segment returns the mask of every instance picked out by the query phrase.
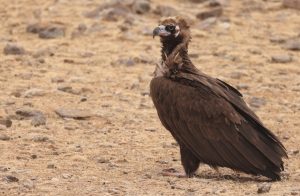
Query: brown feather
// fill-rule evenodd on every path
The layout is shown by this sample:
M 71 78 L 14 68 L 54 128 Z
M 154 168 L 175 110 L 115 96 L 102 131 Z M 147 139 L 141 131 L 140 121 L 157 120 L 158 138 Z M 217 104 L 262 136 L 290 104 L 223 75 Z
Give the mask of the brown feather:
M 162 24 L 171 22 L 175 23 L 181 27 L 181 34 L 175 38 L 162 38 L 162 60 L 169 69 L 168 74 L 153 78 L 150 85 L 150 93 L 160 119 L 165 128 L 168 129 L 180 146 L 182 163 L 188 176 L 191 176 L 197 169 L 200 162 L 208 164 L 214 167 L 217 166 L 226 167 L 252 174 L 260 174 L 275 180 L 280 179 L 280 173 L 283 169 L 283 157 L 287 157 L 286 151 L 283 145 L 275 135 L 265 127 L 258 117 L 251 111 L 242 98 L 242 94 L 232 86 L 218 79 L 213 78 L 201 72 L 193 65 L 188 56 L 187 49 L 190 38 L 188 26 L 178 19 L 168 19 L 162 22 Z

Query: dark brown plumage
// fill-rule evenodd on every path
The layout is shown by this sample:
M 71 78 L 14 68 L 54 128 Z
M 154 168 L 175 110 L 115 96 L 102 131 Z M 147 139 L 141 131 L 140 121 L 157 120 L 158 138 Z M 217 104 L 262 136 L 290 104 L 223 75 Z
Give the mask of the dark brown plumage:
M 198 168 L 200 163 L 205 163 L 213 167 L 225 167 L 251 174 L 267 176 L 273 180 L 280 180 L 280 172 L 284 170 L 282 158 L 287 156 L 285 148 L 275 135 L 265 127 L 258 117 L 251 111 L 244 101 L 240 92 L 228 84 L 218 79 L 209 76 L 199 71 L 190 60 L 188 54 L 188 44 L 191 38 L 189 28 L 185 20 L 177 17 L 164 19 L 158 27 L 153 30 L 153 36 L 160 35 L 162 46 L 162 58 L 161 63 L 157 65 L 155 72 L 155 76 L 152 80 L 150 86 L 150 93 L 160 119 L 165 128 L 169 131 L 178 143 L 180 147 L 181 159 L 185 172 L 188 177 L 192 176 Z

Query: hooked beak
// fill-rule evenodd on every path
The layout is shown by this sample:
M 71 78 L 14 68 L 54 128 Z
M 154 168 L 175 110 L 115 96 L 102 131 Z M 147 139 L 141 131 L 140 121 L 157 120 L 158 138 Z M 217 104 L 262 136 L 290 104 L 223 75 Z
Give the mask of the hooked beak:
M 170 35 L 171 33 L 167 31 L 166 30 L 164 25 L 161 25 L 157 27 L 153 30 L 153 39 L 156 35 L 157 36 L 165 37 Z

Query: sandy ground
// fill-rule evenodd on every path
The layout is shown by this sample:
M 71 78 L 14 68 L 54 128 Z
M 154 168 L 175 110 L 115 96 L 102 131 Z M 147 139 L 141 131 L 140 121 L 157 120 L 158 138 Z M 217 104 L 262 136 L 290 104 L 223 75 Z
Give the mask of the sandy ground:
M 265 182 L 265 178 L 236 173 L 227 169 L 220 169 L 219 173 L 205 165 L 201 165 L 197 177 L 189 179 L 165 177 L 160 174 L 163 169 L 172 168 L 182 171 L 178 149 L 173 138 L 161 125 L 149 95 L 149 85 L 160 50 L 158 39 L 153 40 L 150 34 L 161 16 L 151 13 L 161 1 L 151 0 L 151 12 L 140 15 L 130 13 L 129 23 L 122 17 L 114 21 L 103 20 L 102 16 L 86 17 L 86 13 L 93 11 L 104 1 L 98 0 L 11 0 L 0 0 L 0 7 L 0 117 L 12 119 L 12 127 L 0 126 L 0 195 L 257 195 L 257 186 Z M 286 170 L 281 182 L 272 182 L 268 195 L 300 195 L 300 190 L 300 66 L 300 52 L 286 49 L 284 41 L 300 36 L 300 10 L 281 8 L 281 1 L 231 0 L 224 7 L 222 17 L 210 21 L 207 28 L 203 28 L 204 23 L 194 16 L 206 7 L 204 4 L 170 0 L 163 3 L 177 9 L 178 13 L 190 18 L 193 38 L 190 48 L 194 64 L 204 72 L 224 80 L 240 89 L 246 100 L 264 122 L 281 140 L 287 149 L 290 158 L 284 162 Z M 54 22 L 65 28 L 65 36 L 53 39 L 42 39 L 37 35 L 26 31 L 28 25 L 36 22 L 48 24 Z M 75 109 L 92 117 L 82 120 L 61 117 L 54 112 L 58 109 Z M 34 126 L 32 120 L 36 115 L 15 113 L 20 110 L 38 110 L 46 119 L 46 125 Z M 9 42 L 25 48 L 25 55 L 7 55 L 2 52 Z M 286 63 L 275 63 L 271 58 L 285 55 L 293 59 Z

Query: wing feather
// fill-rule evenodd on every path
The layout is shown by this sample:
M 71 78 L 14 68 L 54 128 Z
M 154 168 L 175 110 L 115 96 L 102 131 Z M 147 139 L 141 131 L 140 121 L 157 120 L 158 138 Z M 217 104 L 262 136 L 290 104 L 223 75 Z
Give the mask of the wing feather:
M 237 90 L 223 82 L 219 86 L 220 80 L 194 75 L 187 73 L 183 73 L 172 80 L 162 77 L 154 78 L 151 82 L 151 96 L 158 112 L 159 117 L 163 124 L 172 134 L 179 144 L 183 144 L 189 148 L 201 161 L 213 166 L 222 166 L 244 171 L 248 173 L 258 174 L 262 174 L 272 178 L 277 178 L 282 168 L 282 157 L 286 155 L 285 149 L 274 134 L 264 127 L 256 115 L 250 110 L 242 99 Z

